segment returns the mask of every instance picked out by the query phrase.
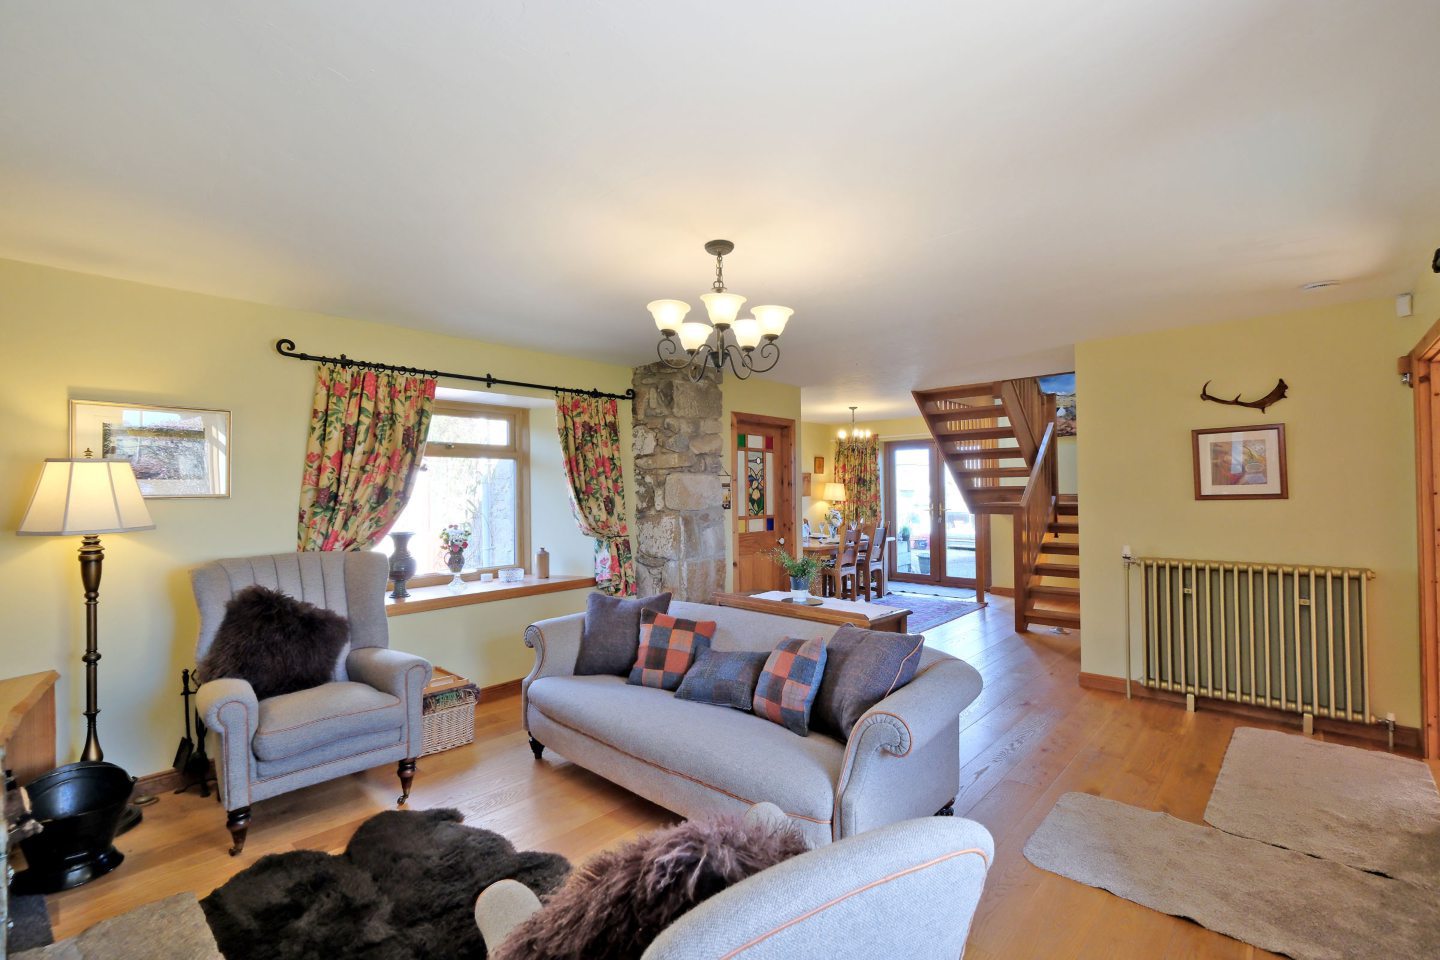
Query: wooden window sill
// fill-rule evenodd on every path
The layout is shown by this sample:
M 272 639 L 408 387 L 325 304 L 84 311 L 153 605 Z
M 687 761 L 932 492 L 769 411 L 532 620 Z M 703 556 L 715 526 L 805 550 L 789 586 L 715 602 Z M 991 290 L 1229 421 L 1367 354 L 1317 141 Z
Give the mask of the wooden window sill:
M 453 592 L 448 584 L 413 588 L 409 589 L 409 597 L 403 600 L 395 600 L 386 595 L 386 615 L 392 617 L 439 609 L 567 591 L 593 588 L 597 583 L 593 577 L 555 575 L 547 579 L 540 579 L 528 576 L 520 581 L 505 583 L 495 580 L 485 582 L 468 580 L 461 592 Z

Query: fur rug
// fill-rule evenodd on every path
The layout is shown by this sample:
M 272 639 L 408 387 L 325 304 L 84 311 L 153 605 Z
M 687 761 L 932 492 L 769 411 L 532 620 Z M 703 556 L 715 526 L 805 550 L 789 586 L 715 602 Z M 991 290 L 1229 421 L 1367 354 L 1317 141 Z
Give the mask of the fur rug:
M 793 827 L 729 818 L 689 821 L 644 835 L 616 849 L 600 853 L 585 863 L 539 910 L 513 930 L 494 954 L 494 960 L 631 960 L 640 956 L 655 938 L 679 916 L 710 897 L 760 871 L 808 850 L 807 844 Z
M 342 856 L 304 850 L 265 856 L 209 895 L 201 904 L 226 960 L 432 960 L 487 956 L 473 917 L 474 900 L 486 886 L 511 877 L 543 896 L 560 885 L 571 868 L 559 854 L 517 851 L 502 835 L 464 825 L 458 810 L 442 809 L 421 812 L 386 811 L 361 824 Z

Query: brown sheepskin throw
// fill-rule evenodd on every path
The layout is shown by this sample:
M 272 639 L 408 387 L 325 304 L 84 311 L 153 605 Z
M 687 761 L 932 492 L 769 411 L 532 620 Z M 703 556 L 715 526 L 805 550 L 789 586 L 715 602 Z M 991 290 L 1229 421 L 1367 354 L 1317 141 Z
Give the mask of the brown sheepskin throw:
M 336 613 L 259 585 L 240 590 L 227 604 L 225 616 L 204 659 L 197 668 L 201 682 L 232 676 L 249 681 L 258 700 L 324 684 L 335 679 L 338 659 L 349 638 L 349 620 Z
M 494 960 L 631 960 L 640 956 L 653 940 L 682 914 L 722 890 L 762 870 L 809 849 L 795 828 L 745 822 L 743 818 L 722 818 L 687 822 L 645 835 L 614 850 L 599 854 L 574 873 L 541 909 L 521 923 L 491 955 Z

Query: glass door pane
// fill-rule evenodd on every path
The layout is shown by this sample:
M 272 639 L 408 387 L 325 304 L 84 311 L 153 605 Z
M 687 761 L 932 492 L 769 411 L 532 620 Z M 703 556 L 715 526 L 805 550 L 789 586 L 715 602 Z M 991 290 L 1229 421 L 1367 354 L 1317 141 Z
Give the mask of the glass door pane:
M 904 578 L 932 577 L 932 481 L 933 475 L 932 450 L 924 446 L 906 446 L 893 449 L 893 474 L 895 514 L 895 575 Z
M 942 463 L 941 470 L 944 476 L 945 495 L 944 512 L 944 527 L 945 577 L 953 579 L 975 580 L 977 567 L 978 529 L 975 516 L 970 513 L 948 467 Z

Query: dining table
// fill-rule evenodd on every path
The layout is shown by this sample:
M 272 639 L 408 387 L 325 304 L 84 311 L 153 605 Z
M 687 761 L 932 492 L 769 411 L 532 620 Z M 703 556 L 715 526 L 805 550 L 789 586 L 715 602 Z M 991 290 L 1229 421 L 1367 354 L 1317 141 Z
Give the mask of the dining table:
M 801 549 L 805 555 L 820 558 L 829 558 L 834 556 L 838 542 L 836 538 L 811 537 L 802 539 Z M 888 563 L 886 568 L 882 568 L 878 595 L 883 596 L 888 593 Z M 858 558 L 863 562 L 869 550 L 869 538 L 862 535 L 858 548 Z M 818 577 L 812 582 L 811 592 L 819 596 L 823 581 Z M 896 538 L 888 535 L 885 542 L 893 548 Z

